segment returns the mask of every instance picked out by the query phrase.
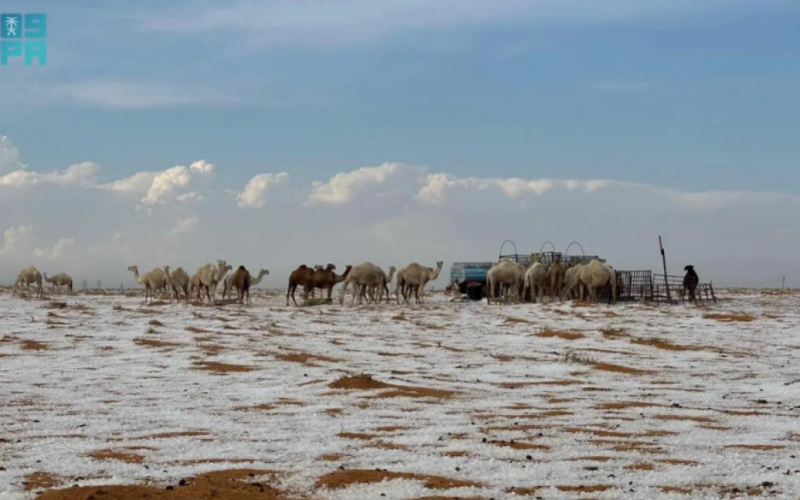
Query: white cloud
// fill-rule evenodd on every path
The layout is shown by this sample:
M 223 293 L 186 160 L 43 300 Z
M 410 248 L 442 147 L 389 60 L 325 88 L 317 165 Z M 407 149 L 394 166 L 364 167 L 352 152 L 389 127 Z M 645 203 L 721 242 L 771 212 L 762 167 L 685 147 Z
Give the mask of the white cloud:
M 286 171 L 276 174 L 269 173 L 256 175 L 252 178 L 245 187 L 243 191 L 237 195 L 238 207 L 243 209 L 260 208 L 266 204 L 267 200 L 268 192 L 274 187 L 285 182 L 289 179 L 289 175 Z
M 215 166 L 203 159 L 191 163 L 190 167 L 190 171 L 194 173 L 205 174 L 210 174 L 215 170 Z
M 34 256 L 44 258 L 50 260 L 56 260 L 62 257 L 75 244 L 75 240 L 71 238 L 61 238 L 56 242 L 52 248 L 35 248 L 33 254 Z
M 545 0 L 533 2 L 526 0 L 401 0 L 340 0 L 333 2 L 322 0 L 275 0 L 268 2 L 253 0 L 239 0 L 223 3 L 210 3 L 204 7 L 194 6 L 166 12 L 159 16 L 142 16 L 140 20 L 145 29 L 186 33 L 227 32 L 239 34 L 252 43 L 263 45 L 299 45 L 328 47 L 333 44 L 359 44 L 387 38 L 397 33 L 427 31 L 503 23 L 530 24 L 603 24 L 650 18 L 663 19 L 667 16 L 689 14 L 711 10 L 734 9 L 750 6 L 757 9 L 764 3 L 754 0 L 708 0 L 701 2 L 686 0 L 649 0 L 645 2 L 634 0 Z
M 99 186 L 100 188 L 121 193 L 131 193 L 138 194 L 145 193 L 152 184 L 154 179 L 158 174 L 158 172 L 138 172 L 131 176 L 121 179 Z
M 194 230 L 198 223 L 199 219 L 195 217 L 190 218 L 182 219 L 178 220 L 172 230 L 173 233 L 188 233 Z
M 34 186 L 41 184 L 55 184 L 65 186 L 91 187 L 96 185 L 99 165 L 91 162 L 81 162 L 83 163 L 73 164 L 63 171 L 56 171 L 48 173 L 40 173 L 22 169 L 14 171 L 0 177 L 0 186 L 19 188 Z
M 10 167 L 13 167 L 17 165 L 19 160 L 19 151 L 9 137 L 0 134 L 0 172 Z
M 33 237 L 33 228 L 30 226 L 20 226 L 15 228 L 10 228 L 4 231 L 3 236 L 3 245 L 0 249 L 0 255 L 8 255 L 14 252 L 28 247 Z
M 397 163 L 385 163 L 376 167 L 365 167 L 349 172 L 336 174 L 326 183 L 318 181 L 314 182 L 307 203 L 309 205 L 323 204 L 336 205 L 345 205 L 351 202 L 358 196 L 362 194 L 374 194 L 382 192 L 388 187 L 398 174 L 412 168 L 403 164 Z
M 117 81 L 79 81 L 71 83 L 65 83 L 48 88 L 45 93 L 46 97 L 58 101 L 65 100 L 72 103 L 84 106 L 117 109 L 143 109 L 161 107 L 173 107 L 194 104 L 223 104 L 232 102 L 231 98 L 221 93 L 198 87 L 195 81 L 191 87 L 187 85 L 175 86 L 157 82 Z

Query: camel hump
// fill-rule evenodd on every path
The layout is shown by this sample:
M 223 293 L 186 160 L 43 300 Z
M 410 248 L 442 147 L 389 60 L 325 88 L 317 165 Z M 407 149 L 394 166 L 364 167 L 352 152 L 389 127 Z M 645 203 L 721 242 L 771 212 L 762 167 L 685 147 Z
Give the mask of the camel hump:
M 301 265 L 297 268 L 300 269 L 308 269 L 308 267 L 307 266 L 303 264 L 304 265 Z
M 246 270 L 244 266 L 242 265 L 240 265 L 238 269 L 241 271 L 245 271 Z

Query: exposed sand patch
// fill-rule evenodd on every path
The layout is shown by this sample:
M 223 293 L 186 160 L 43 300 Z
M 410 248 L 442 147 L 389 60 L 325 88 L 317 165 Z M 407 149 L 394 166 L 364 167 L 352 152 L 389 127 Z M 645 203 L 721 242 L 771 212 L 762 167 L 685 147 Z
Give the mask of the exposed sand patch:
M 693 351 L 702 350 L 701 347 L 677 344 L 663 339 L 643 339 L 636 338 L 629 340 L 632 344 L 648 346 L 671 351 Z
M 138 338 L 133 340 L 137 345 L 144 346 L 160 348 L 169 349 L 173 349 L 182 345 L 177 343 L 144 338 Z
M 43 489 L 56 487 L 61 485 L 65 482 L 65 478 L 47 473 L 43 472 L 34 472 L 25 476 L 24 483 L 24 490 L 27 491 Z
M 139 464 L 144 462 L 144 456 L 132 452 L 139 450 L 148 450 L 153 449 L 148 447 L 128 447 L 118 450 L 110 449 L 98 450 L 90 453 L 87 455 L 96 460 L 103 461 L 114 460 L 134 464 Z
M 557 337 L 566 340 L 575 340 L 585 338 L 585 335 L 579 332 L 560 331 L 552 330 L 544 330 L 534 334 L 535 336 L 543 338 L 552 338 Z
M 702 316 L 706 319 L 709 319 L 727 323 L 734 322 L 750 322 L 755 320 L 756 318 L 750 314 L 744 313 L 709 313 Z
M 22 350 L 35 351 L 41 351 L 50 349 L 49 344 L 44 343 L 32 340 L 27 339 L 21 341 L 20 347 Z
M 46 492 L 35 498 L 39 500 L 180 500 L 287 500 L 291 498 L 265 481 L 264 477 L 268 478 L 269 482 L 275 482 L 274 473 L 261 470 L 239 469 L 213 472 L 182 480 L 184 485 L 154 486 L 133 485 L 121 486 L 96 486 L 76 487 Z
M 251 366 L 232 364 L 217 362 L 196 362 L 194 369 L 210 371 L 217 373 L 249 372 L 255 370 L 255 368 Z
M 630 374 L 635 375 L 643 375 L 653 373 L 649 371 L 609 363 L 601 362 L 597 362 L 592 364 L 592 368 L 598 370 L 611 372 L 618 373 Z
M 329 473 L 320 477 L 316 483 L 317 487 L 332 489 L 342 489 L 354 484 L 365 484 L 378 483 L 383 481 L 397 479 L 421 481 L 426 489 L 448 489 L 466 487 L 482 487 L 479 483 L 440 476 L 395 472 L 384 470 L 344 470 Z
M 454 391 L 412 386 L 405 386 L 390 384 L 373 379 L 371 375 L 359 375 L 357 376 L 346 376 L 331 382 L 328 386 L 335 389 L 356 390 L 372 390 L 385 389 L 385 391 L 370 397 L 377 398 L 392 398 L 399 397 L 420 398 L 431 397 L 429 398 L 444 399 L 454 397 L 457 393 Z

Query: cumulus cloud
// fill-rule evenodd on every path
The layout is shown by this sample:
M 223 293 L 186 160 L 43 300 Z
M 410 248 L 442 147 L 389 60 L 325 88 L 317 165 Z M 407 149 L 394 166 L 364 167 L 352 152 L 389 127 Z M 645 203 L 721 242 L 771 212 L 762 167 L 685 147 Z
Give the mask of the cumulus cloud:
M 75 244 L 75 240 L 71 238 L 61 238 L 54 244 L 52 248 L 35 248 L 33 254 L 34 256 L 44 258 L 50 260 L 56 260 L 60 258 Z
M 242 192 L 237 195 L 237 203 L 239 208 L 248 209 L 261 208 L 266 204 L 269 191 L 274 187 L 285 182 L 289 179 L 289 175 L 286 171 L 277 174 L 267 173 L 254 176 L 247 184 Z
M 3 245 L 0 249 L 0 255 L 8 255 L 14 252 L 28 247 L 33 237 L 33 228 L 30 226 L 20 226 L 15 228 L 10 228 L 4 231 L 3 236 Z
M 9 137 L 0 134 L 0 172 L 8 168 L 16 166 L 19 160 L 19 151 Z
M 73 164 L 63 171 L 56 171 L 48 173 L 40 173 L 23 169 L 16 170 L 0 177 L 0 186 L 4 186 L 14 188 L 21 188 L 40 185 L 38 184 L 53 184 L 65 186 L 94 187 L 97 181 L 97 173 L 99 169 L 99 165 L 91 162 L 83 162 L 81 163 Z
M 307 203 L 309 205 L 327 204 L 336 206 L 347 205 L 360 195 L 380 196 L 396 189 L 397 185 L 395 181 L 401 173 L 419 172 L 419 169 L 399 163 L 390 163 L 386 162 L 376 167 L 364 167 L 353 171 L 335 174 L 327 183 L 319 181 L 314 182 Z

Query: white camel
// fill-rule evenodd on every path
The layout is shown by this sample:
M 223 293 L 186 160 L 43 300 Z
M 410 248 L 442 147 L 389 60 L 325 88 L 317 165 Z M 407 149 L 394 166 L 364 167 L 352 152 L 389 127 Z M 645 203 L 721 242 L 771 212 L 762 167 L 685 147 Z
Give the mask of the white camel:
M 371 283 L 378 282 L 383 271 L 377 266 L 368 261 L 352 268 L 346 279 L 344 281 L 340 293 L 339 302 L 343 304 L 349 285 L 353 284 L 353 294 L 352 303 L 358 302 L 359 306 L 362 302 L 362 287 L 366 287 Z
M 578 274 L 580 270 L 585 264 L 576 264 L 567 268 L 565 273 L 564 284 L 565 290 L 568 286 L 569 290 L 565 295 L 568 299 L 574 298 L 578 298 L 579 300 L 583 300 L 583 285 L 578 280 Z
M 37 298 L 41 298 L 43 293 L 42 276 L 40 272 L 33 266 L 28 266 L 21 271 L 18 276 L 13 289 L 15 293 L 20 285 L 26 285 L 29 297 L 31 293 L 30 286 L 31 283 L 35 283 L 38 288 L 36 295 Z
M 380 303 L 383 299 L 384 292 L 386 295 L 387 304 L 390 300 L 390 294 L 389 287 L 397 270 L 394 266 L 390 266 L 388 275 L 381 270 L 381 282 L 377 284 L 370 284 L 370 293 L 374 302 Z
M 546 267 L 540 262 L 535 262 L 532 266 L 527 269 L 524 278 L 524 285 L 523 298 L 530 291 L 532 303 L 536 303 L 537 296 L 539 297 L 539 301 L 542 302 L 547 288 L 547 283 L 548 273 Z
M 127 270 L 133 272 L 137 283 L 142 284 L 145 288 L 145 302 L 152 300 L 156 292 L 160 293 L 166 290 L 167 282 L 165 274 L 163 270 L 157 268 L 150 271 L 141 277 L 137 266 L 130 266 Z
M 235 288 L 234 283 L 236 277 L 236 273 L 233 273 L 226 276 L 224 280 L 223 285 L 222 299 L 225 300 L 228 292 L 233 292 Z M 257 286 L 262 280 L 264 276 L 269 275 L 269 271 L 265 269 L 261 269 L 258 276 L 254 277 L 250 274 L 250 286 Z
M 609 303 L 614 303 L 616 300 L 616 273 L 611 267 L 596 260 L 593 260 L 582 267 L 572 276 L 572 280 L 565 289 L 562 296 L 570 293 L 573 286 L 578 282 L 585 286 L 588 290 L 591 302 L 597 302 L 597 289 L 607 286 L 611 287 L 611 294 L 609 298 Z M 577 274 L 577 280 L 574 278 Z
M 398 279 L 395 293 L 399 304 L 400 301 L 398 291 L 401 291 L 404 298 L 404 303 L 407 303 L 410 297 L 410 291 L 414 291 L 417 304 L 423 303 L 424 291 L 424 287 L 429 281 L 433 281 L 437 279 L 443 267 L 443 261 L 438 261 L 435 269 L 423 266 L 417 263 L 410 264 L 401 269 L 398 273 Z
M 60 292 L 61 286 L 66 286 L 70 293 L 74 293 L 73 288 L 73 281 L 71 277 L 67 274 L 62 272 L 52 277 L 48 277 L 46 271 L 43 275 L 44 281 L 52 284 L 52 289 Z
M 218 284 L 232 268 L 223 260 L 218 260 L 216 266 L 209 263 L 199 268 L 192 279 L 192 287 L 197 287 L 198 291 L 197 300 L 203 302 L 201 296 L 203 288 L 206 290 L 206 295 L 210 303 L 214 304 L 216 300 L 216 291 Z
M 180 303 L 180 291 L 183 292 L 185 302 L 189 303 L 190 293 L 190 278 L 186 272 L 180 267 L 170 273 L 170 266 L 164 266 L 165 279 L 166 279 L 168 288 L 171 294 L 171 302 L 174 300 Z
M 487 273 L 487 280 L 486 291 L 487 303 L 490 304 L 492 299 L 496 298 L 495 289 L 498 285 L 500 294 L 508 304 L 515 297 L 517 301 L 521 301 L 524 286 L 526 269 L 524 265 L 511 261 L 503 261 L 491 267 Z

